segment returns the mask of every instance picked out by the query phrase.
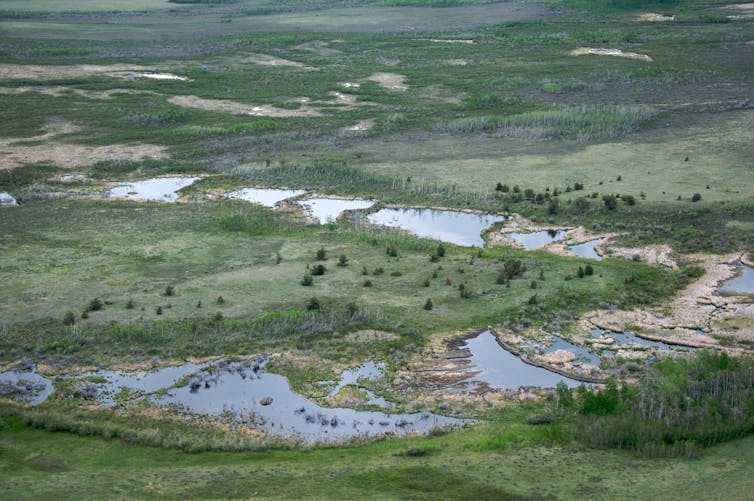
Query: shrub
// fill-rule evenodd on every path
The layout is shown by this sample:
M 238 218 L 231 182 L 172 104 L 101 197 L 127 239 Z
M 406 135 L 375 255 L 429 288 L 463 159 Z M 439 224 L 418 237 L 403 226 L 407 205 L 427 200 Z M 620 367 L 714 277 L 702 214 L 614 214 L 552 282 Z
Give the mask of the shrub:
M 537 280 L 532 280 L 530 286 L 531 289 L 536 289 L 538 285 L 536 281 Z
M 224 317 L 223 316 L 222 312 L 218 311 L 214 314 L 213 320 L 216 324 L 217 323 L 223 320 Z
M 504 270 L 500 270 L 497 275 L 496 279 L 496 283 L 502 285 L 506 284 L 507 280 L 507 278 L 506 274 Z
M 587 276 L 591 276 L 594 274 L 594 270 L 592 266 L 590 265 L 586 265 L 584 269 L 584 274 Z
M 133 299 L 131 298 L 130 297 L 126 305 L 126 309 L 133 309 L 135 308 L 135 304 Z
M 378 276 L 383 274 L 384 273 L 384 269 L 381 267 L 379 267 L 374 269 L 372 274 L 375 276 Z
M 162 306 L 158 306 L 156 309 L 156 313 L 157 315 L 161 315 L 163 314 L 163 310 Z
M 316 264 L 318 265 L 313 266 L 311 270 L 311 274 L 314 275 L 320 276 L 325 274 L 326 270 L 325 266 L 321 264 Z
M 603 195 L 602 199 L 604 203 L 604 206 L 609 210 L 613 210 L 617 208 L 617 198 L 613 195 Z
M 64 316 L 63 323 L 68 326 L 76 324 L 75 323 L 75 314 L 71 311 L 67 311 Z
M 302 278 L 300 282 L 302 286 L 312 286 L 313 284 L 313 278 L 311 274 L 307 273 Z
M 433 309 L 433 303 L 431 299 L 429 297 L 425 303 L 423 308 L 428 311 Z
M 444 257 L 446 252 L 444 245 L 441 243 L 437 246 L 436 253 L 438 257 Z
M 635 205 L 636 201 L 635 199 L 636 198 L 631 195 L 621 195 L 621 200 L 630 206 Z
M 341 254 L 339 257 L 339 259 L 337 265 L 341 267 L 347 266 L 348 262 L 348 258 L 345 254 Z
M 225 304 L 225 300 L 224 300 L 223 296 L 218 296 L 216 303 L 219 305 Z
M 585 274 L 584 268 L 581 266 L 580 265 L 577 271 L 577 277 L 580 278 L 584 278 Z
M 527 423 L 531 425 L 537 425 L 548 424 L 552 423 L 553 419 L 550 415 L 532 415 L 527 418 Z
M 373 285 L 371 281 L 372 280 L 367 279 L 363 282 L 363 286 L 366 287 L 371 287 Z
M 165 296 L 174 296 L 175 291 L 174 290 L 174 286 L 170 285 L 172 286 L 166 286 L 164 293 Z
M 386 247 L 386 254 L 391 257 L 397 257 L 398 253 L 396 245 L 392 243 Z
M 434 262 L 432 263 L 439 262 L 440 258 L 436 253 L 432 253 L 431 255 L 430 253 L 430 262 Z
M 327 259 L 326 254 L 326 250 L 323 248 L 319 248 L 316 252 L 316 259 L 319 260 L 325 260 Z
M 346 306 L 346 311 L 348 318 L 352 318 L 359 310 L 359 306 L 357 303 L 353 302 L 349 302 Z
M 423 281 L 423 286 L 425 287 L 429 287 L 430 285 L 430 281 L 429 279 L 425 279 L 424 283 Z
M 103 308 L 103 304 L 98 298 L 94 298 L 96 299 L 91 300 L 88 306 L 88 311 L 98 311 L 102 309 Z
M 526 266 L 520 260 L 516 259 L 506 261 L 504 265 L 503 270 L 506 279 L 511 279 L 519 277 L 523 275 L 526 270 Z
M 311 297 L 308 302 L 307 305 L 306 309 L 310 311 L 317 311 L 321 310 L 322 306 L 320 300 L 316 297 Z
M 696 193 L 691 197 L 691 201 L 693 202 L 697 202 L 701 200 L 702 198 L 701 194 L 697 193 Z

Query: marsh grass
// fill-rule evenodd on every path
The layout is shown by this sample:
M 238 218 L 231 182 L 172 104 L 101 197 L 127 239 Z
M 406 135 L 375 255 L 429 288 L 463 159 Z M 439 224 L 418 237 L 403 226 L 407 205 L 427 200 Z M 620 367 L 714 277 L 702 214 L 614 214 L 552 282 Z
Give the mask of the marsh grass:
M 616 138 L 634 131 L 657 114 L 656 110 L 643 106 L 586 106 L 570 107 L 546 111 L 535 111 L 518 115 L 500 117 L 490 116 L 463 118 L 437 125 L 438 130 L 455 133 L 474 133 L 485 132 L 507 137 L 531 140 L 550 138 L 571 139 L 581 141 Z

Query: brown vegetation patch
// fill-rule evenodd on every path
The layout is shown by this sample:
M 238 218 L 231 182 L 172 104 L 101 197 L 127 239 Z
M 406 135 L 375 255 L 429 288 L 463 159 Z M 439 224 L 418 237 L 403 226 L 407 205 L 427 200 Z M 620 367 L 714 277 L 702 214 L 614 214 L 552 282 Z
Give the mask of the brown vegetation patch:
M 73 93 L 77 95 L 91 99 L 100 100 L 110 99 L 116 94 L 157 94 L 151 91 L 146 91 L 130 89 L 123 89 L 119 88 L 104 90 L 89 90 L 59 86 L 51 86 L 29 87 L 22 86 L 13 88 L 5 87 L 0 87 L 0 94 L 16 95 L 31 92 L 36 92 L 40 94 L 55 97 L 60 97 L 68 93 Z
M 366 78 L 366 80 L 375 82 L 382 87 L 390 90 L 401 91 L 405 91 L 409 88 L 404 82 L 406 77 L 403 75 L 385 72 L 379 72 L 373 74 Z
M 245 114 L 255 116 L 284 117 L 293 117 L 320 116 L 319 112 L 305 105 L 295 110 L 284 109 L 275 107 L 271 105 L 257 105 L 228 100 L 206 99 L 191 95 L 177 95 L 169 98 L 168 101 L 172 104 L 183 107 L 235 114 Z
M 60 135 L 78 132 L 81 128 L 69 122 L 52 121 L 47 128 L 47 132 L 41 135 L 21 139 L 17 138 L 0 138 L 0 169 L 8 169 L 17 167 L 22 165 L 48 161 L 60 166 L 69 167 L 88 166 L 104 160 L 118 159 L 139 160 L 146 158 L 163 159 L 168 157 L 165 146 L 146 144 L 140 144 L 132 145 L 118 144 L 104 146 L 90 146 L 67 143 L 54 139 Z M 24 141 L 44 141 L 44 143 L 30 145 L 18 144 Z
M 248 56 L 250 61 L 258 65 L 271 66 L 293 67 L 307 69 L 316 69 L 302 63 L 281 58 L 265 54 L 253 53 Z
M 137 72 L 152 71 L 155 69 L 138 65 L 119 64 L 105 65 L 89 65 L 85 64 L 73 65 L 30 65 L 8 64 L 0 64 L 0 79 L 30 79 L 37 80 L 67 78 L 75 78 L 90 75 L 103 74 L 107 75 L 122 72 L 132 71 Z
M 370 329 L 362 329 L 348 334 L 346 338 L 349 342 L 364 343 L 378 342 L 383 341 L 391 341 L 399 339 L 398 335 L 394 333 L 385 331 Z
M 477 42 L 472 39 L 448 39 L 426 38 L 413 39 L 416 41 L 427 41 L 435 43 L 442 43 L 463 44 L 474 44 Z

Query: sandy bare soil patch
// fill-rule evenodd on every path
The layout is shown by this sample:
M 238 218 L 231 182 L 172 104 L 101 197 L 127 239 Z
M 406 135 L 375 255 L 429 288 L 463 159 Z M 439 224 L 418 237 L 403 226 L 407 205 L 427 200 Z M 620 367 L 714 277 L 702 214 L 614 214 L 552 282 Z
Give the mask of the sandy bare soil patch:
M 281 58 L 265 54 L 253 53 L 249 55 L 249 60 L 255 64 L 267 66 L 274 66 L 293 67 L 307 69 L 315 69 L 302 63 Z
M 43 79 L 66 78 L 74 78 L 84 76 L 100 74 L 112 74 L 129 71 L 138 72 L 151 71 L 154 69 L 137 65 L 116 64 L 110 65 L 29 65 L 7 64 L 0 64 L 0 78 L 9 79 Z
M 340 43 L 344 40 L 339 40 L 325 41 L 319 40 L 317 41 L 308 42 L 292 47 L 295 49 L 311 51 L 312 52 L 322 56 L 333 56 L 342 54 L 342 50 L 335 49 L 328 47 L 332 43 Z
M 169 98 L 168 101 L 172 104 L 183 107 L 236 114 L 245 114 L 254 116 L 289 117 L 320 116 L 319 112 L 307 106 L 301 106 L 299 109 L 293 110 L 278 108 L 270 105 L 257 105 L 228 100 L 206 99 L 191 95 L 177 95 Z
M 617 247 L 610 244 L 618 237 L 614 236 L 602 242 L 602 246 L 605 250 L 603 255 L 611 257 L 621 257 L 626 259 L 630 259 L 652 264 L 657 264 L 671 268 L 677 268 L 677 264 L 673 256 L 673 251 L 671 247 L 667 245 L 650 245 L 642 247 Z
M 346 128 L 347 131 L 355 132 L 359 132 L 371 130 L 374 126 L 375 122 L 374 118 L 360 121 L 353 125 Z
M 400 91 L 404 91 L 408 89 L 408 85 L 404 83 L 406 77 L 403 75 L 385 72 L 379 72 L 373 74 L 366 78 L 366 80 L 375 82 L 382 87 L 391 90 Z
M 719 296 L 716 291 L 720 283 L 734 276 L 740 254 L 720 255 L 700 255 L 686 256 L 689 260 L 705 269 L 705 275 L 684 289 L 677 297 L 661 307 L 641 310 L 637 309 L 629 311 L 598 311 L 586 316 L 582 321 L 582 328 L 589 329 L 595 326 L 614 331 L 635 331 L 648 338 L 700 347 L 711 347 L 739 353 L 740 348 L 721 345 L 719 338 L 734 338 L 749 343 L 754 341 L 754 323 L 744 319 L 754 319 L 754 302 L 743 296 Z
M 472 39 L 447 39 L 425 38 L 418 38 L 414 41 L 427 41 L 435 43 L 451 43 L 470 44 L 474 44 L 477 42 Z
M 127 80 L 150 79 L 155 80 L 178 81 L 192 81 L 188 77 L 177 75 L 172 73 L 156 72 L 118 71 L 119 72 L 108 73 L 106 75 Z
M 754 18 L 754 3 L 745 3 L 743 4 L 736 4 L 728 6 L 727 9 L 732 10 L 738 11 L 738 14 L 726 16 L 730 19 L 738 20 Z
M 359 88 L 360 86 L 360 84 L 359 83 L 351 82 L 342 82 L 338 84 L 345 88 Z
M 130 89 L 123 89 L 119 88 L 104 90 L 89 90 L 59 86 L 49 86 L 31 87 L 23 86 L 14 88 L 4 87 L 0 87 L 0 94 L 16 95 L 31 92 L 36 92 L 40 94 L 55 97 L 60 97 L 70 92 L 83 97 L 96 100 L 103 100 L 110 99 L 116 94 L 157 94 L 151 91 L 146 91 Z
M 647 55 L 630 52 L 625 52 L 619 49 L 597 48 L 581 47 L 571 51 L 571 55 L 577 56 L 589 54 L 619 57 L 649 61 L 654 61 L 651 57 Z
M 637 16 L 636 20 L 643 22 L 667 22 L 675 20 L 675 16 L 671 16 L 655 13 L 644 13 Z
M 334 98 L 333 101 L 338 104 L 342 104 L 352 106 L 356 104 L 358 96 L 353 94 L 347 94 L 339 92 L 330 92 L 329 94 Z
M 59 135 L 77 132 L 81 128 L 69 122 L 54 121 L 47 125 L 47 131 L 43 134 L 27 138 L 0 138 L 0 169 L 9 169 L 26 164 L 49 161 L 61 166 L 72 167 L 92 165 L 100 161 L 112 159 L 140 160 L 146 158 L 164 159 L 168 157 L 165 146 L 146 144 L 129 145 L 119 144 L 103 146 L 90 146 L 66 143 L 55 139 Z M 43 144 L 24 145 L 25 141 L 44 141 Z

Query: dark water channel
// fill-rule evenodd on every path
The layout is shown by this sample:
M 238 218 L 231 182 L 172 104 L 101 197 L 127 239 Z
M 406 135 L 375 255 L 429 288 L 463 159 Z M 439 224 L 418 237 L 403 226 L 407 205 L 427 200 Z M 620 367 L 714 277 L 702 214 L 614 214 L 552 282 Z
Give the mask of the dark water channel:
M 754 268 L 740 263 L 739 270 L 736 276 L 724 282 L 718 289 L 718 293 L 723 296 L 741 295 L 754 296 Z
M 525 362 L 515 355 L 504 349 L 498 342 L 494 334 L 487 329 L 475 337 L 469 339 L 462 348 L 467 348 L 472 354 L 471 358 L 472 370 L 481 371 L 473 379 L 487 383 L 490 387 L 502 389 L 516 389 L 522 387 L 531 387 L 554 388 L 558 382 L 563 381 L 570 387 L 578 387 L 582 382 L 559 374 L 544 368 L 531 365 Z

